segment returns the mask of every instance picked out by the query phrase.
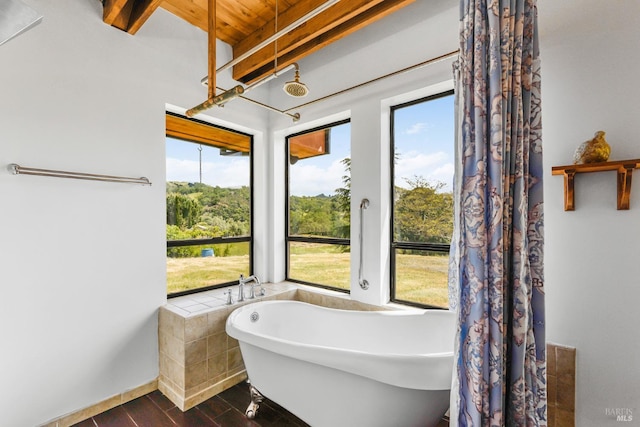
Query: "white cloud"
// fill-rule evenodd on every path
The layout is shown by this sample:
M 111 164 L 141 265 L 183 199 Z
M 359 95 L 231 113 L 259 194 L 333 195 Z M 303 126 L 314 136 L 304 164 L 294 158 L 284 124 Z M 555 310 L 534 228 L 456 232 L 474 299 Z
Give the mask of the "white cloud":
M 427 123 L 421 122 L 419 122 L 414 124 L 407 129 L 405 130 L 405 134 L 411 135 L 420 133 L 428 127 Z
M 249 162 L 248 158 L 230 158 L 218 162 L 202 161 L 202 182 L 213 186 L 228 187 L 237 187 L 249 185 Z M 187 160 L 183 160 L 172 158 L 167 158 L 166 163 L 166 173 L 167 181 L 199 182 L 199 173 L 200 166 L 198 161 Z
M 440 152 L 429 154 L 420 153 L 413 151 L 402 154 L 396 162 L 395 169 L 396 181 L 396 185 L 407 188 L 408 186 L 406 179 L 414 179 L 417 175 L 433 183 L 438 182 L 442 182 L 446 185 L 442 191 L 451 191 L 453 178 L 454 166 L 446 153 Z
M 320 194 L 331 195 L 335 194 L 335 189 L 345 186 L 341 178 L 345 175 L 345 168 L 341 161 L 343 159 L 339 159 L 332 162 L 326 169 L 312 164 L 304 164 L 304 160 L 290 168 L 290 181 L 289 185 L 291 194 L 295 195 L 314 196 Z

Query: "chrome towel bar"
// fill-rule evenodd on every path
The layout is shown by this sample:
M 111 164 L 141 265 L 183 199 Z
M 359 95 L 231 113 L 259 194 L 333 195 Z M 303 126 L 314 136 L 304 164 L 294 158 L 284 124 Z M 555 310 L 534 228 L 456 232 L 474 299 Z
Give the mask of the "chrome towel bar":
M 127 183 L 131 183 L 145 185 L 152 185 L 148 178 L 144 177 L 137 178 L 95 174 L 94 174 L 44 169 L 23 167 L 13 163 L 8 165 L 8 169 L 12 174 L 17 175 L 21 174 L 28 175 L 33 175 L 66 178 L 100 181 Z

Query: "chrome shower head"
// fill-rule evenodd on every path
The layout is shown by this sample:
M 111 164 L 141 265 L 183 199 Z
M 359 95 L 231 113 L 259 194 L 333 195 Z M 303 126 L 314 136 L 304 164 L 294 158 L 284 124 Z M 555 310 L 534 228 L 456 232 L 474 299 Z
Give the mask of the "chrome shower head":
M 296 64 L 295 75 L 294 80 L 284 83 L 283 90 L 289 95 L 295 97 L 303 97 L 305 96 L 310 92 L 306 85 L 299 80 L 299 70 Z

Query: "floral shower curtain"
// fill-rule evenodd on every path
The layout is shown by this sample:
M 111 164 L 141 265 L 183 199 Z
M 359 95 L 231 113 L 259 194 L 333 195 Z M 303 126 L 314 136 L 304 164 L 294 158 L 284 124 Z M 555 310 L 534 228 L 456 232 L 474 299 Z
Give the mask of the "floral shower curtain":
M 452 394 L 451 425 L 468 426 L 546 426 L 546 375 L 544 323 L 543 262 L 543 215 L 540 82 L 536 0 L 461 0 L 460 57 L 456 66 L 458 170 L 455 186 L 456 222 L 451 252 L 450 275 L 450 307 L 458 311 L 458 324 Z

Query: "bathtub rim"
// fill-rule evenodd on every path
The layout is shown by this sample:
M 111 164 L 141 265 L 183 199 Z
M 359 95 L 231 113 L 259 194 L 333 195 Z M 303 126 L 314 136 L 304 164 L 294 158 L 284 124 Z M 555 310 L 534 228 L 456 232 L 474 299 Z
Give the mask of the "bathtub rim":
M 447 310 L 432 309 L 409 311 L 368 311 L 348 310 L 326 307 L 299 301 L 270 300 L 246 304 L 235 309 L 227 318 L 226 327 L 227 334 L 237 340 L 284 356 L 322 365 L 368 378 L 394 386 L 422 390 L 449 390 L 451 386 L 451 378 L 453 366 L 453 334 L 451 338 L 451 351 L 409 355 L 398 353 L 375 353 L 356 350 L 296 342 L 253 331 L 244 330 L 235 324 L 235 319 L 243 313 L 255 310 L 257 305 L 270 305 L 293 304 L 302 305 L 321 311 L 337 312 L 349 315 L 390 316 L 419 316 L 442 312 L 448 317 L 456 314 Z M 406 376 L 407 367 L 412 371 L 412 375 Z

